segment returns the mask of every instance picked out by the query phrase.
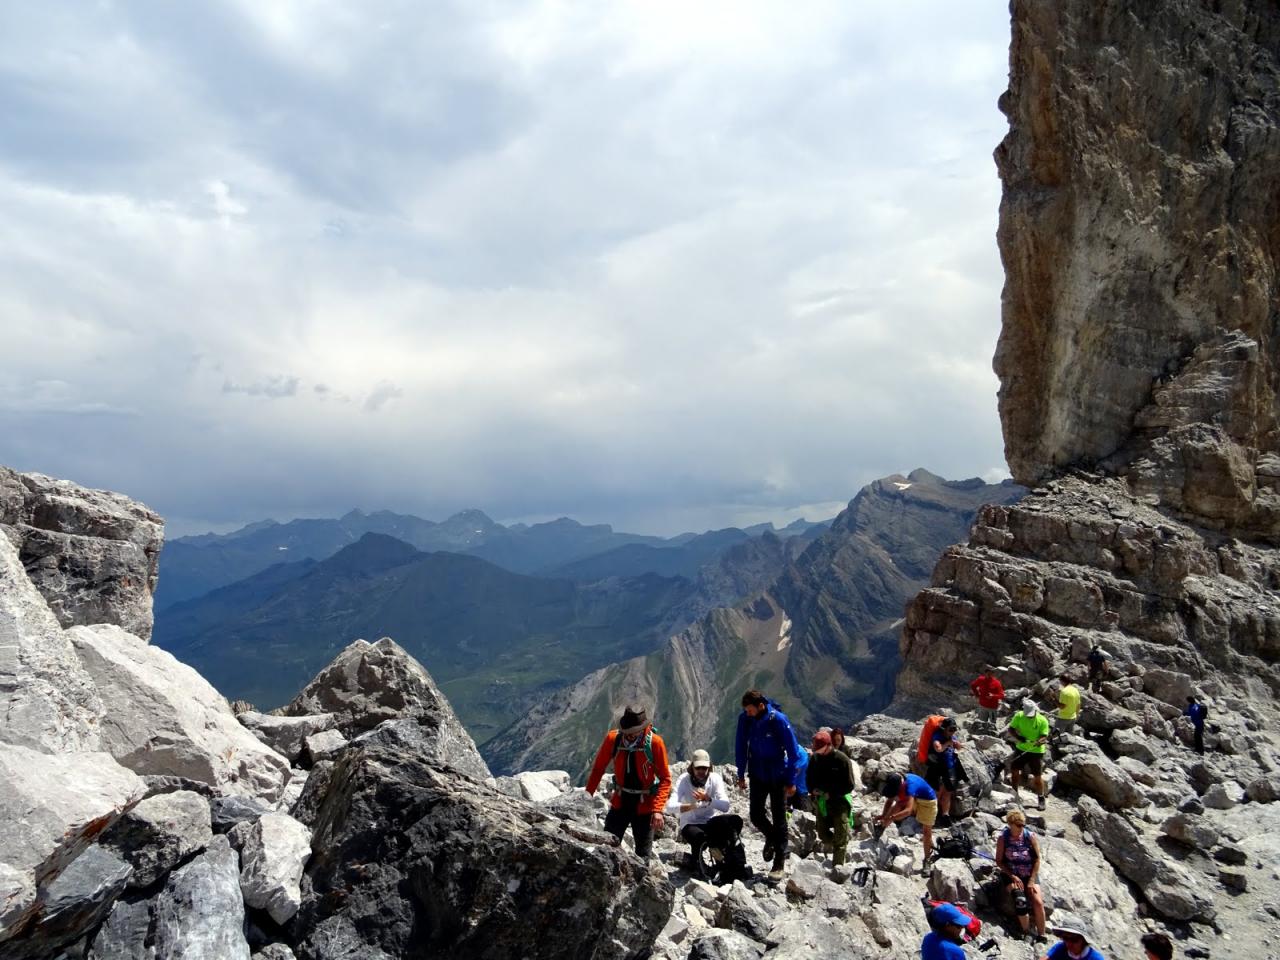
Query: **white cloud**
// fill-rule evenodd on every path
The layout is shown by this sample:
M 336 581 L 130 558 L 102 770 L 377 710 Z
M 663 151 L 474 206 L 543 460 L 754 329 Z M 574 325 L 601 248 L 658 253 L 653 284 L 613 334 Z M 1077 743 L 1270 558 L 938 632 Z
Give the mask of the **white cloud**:
M 663 530 L 793 518 L 804 505 L 842 503 L 870 478 L 923 465 L 951 477 L 991 471 L 1002 457 L 990 363 L 998 322 L 1001 277 L 994 239 L 998 186 L 989 154 L 1004 130 L 994 102 L 1004 84 L 1007 13 L 939 2 L 897 5 L 631 2 L 605 5 L 480 1 L 461 5 L 245 3 L 163 13 L 129 3 L 0 12 L 0 106 L 14 121 L 0 144 L 0 280 L 8 350 L 0 369 L 0 461 L 123 489 L 192 524 L 386 506 L 435 514 L 474 504 L 500 516 L 565 515 Z M 74 417 L 99 410 L 90 433 Z

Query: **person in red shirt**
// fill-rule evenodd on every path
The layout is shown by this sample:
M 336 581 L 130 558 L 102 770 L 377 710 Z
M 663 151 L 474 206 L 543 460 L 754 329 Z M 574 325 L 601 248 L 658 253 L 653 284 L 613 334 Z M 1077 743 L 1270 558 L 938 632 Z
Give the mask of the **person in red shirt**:
M 989 665 L 984 667 L 981 675 L 970 683 L 970 688 L 978 703 L 978 712 L 977 725 L 989 726 L 992 730 L 996 727 L 999 711 L 1005 696 L 1003 684 L 994 674 L 993 668 Z

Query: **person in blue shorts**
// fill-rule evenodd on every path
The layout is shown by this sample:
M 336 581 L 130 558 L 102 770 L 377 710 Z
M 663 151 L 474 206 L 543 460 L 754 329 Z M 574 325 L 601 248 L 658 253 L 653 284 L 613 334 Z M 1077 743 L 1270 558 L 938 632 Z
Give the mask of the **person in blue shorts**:
M 1105 960 L 1104 956 L 1089 944 L 1090 934 L 1085 922 L 1072 915 L 1063 913 L 1055 916 L 1056 923 L 1051 928 L 1053 933 L 1061 939 L 1050 948 L 1042 960 Z
M 949 903 L 943 903 L 931 909 L 928 915 L 928 921 L 932 931 L 923 938 L 920 952 L 921 960 L 965 960 L 966 954 L 961 945 L 964 931 L 970 919 L 955 906 Z

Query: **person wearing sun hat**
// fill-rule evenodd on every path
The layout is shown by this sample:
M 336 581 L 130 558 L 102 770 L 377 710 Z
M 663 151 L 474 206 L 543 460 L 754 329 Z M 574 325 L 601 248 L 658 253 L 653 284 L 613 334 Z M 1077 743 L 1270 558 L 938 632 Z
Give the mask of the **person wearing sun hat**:
M 690 844 L 690 868 L 699 879 L 706 878 L 701 855 L 704 848 L 721 849 L 741 831 L 743 823 L 740 817 L 729 814 L 730 800 L 726 786 L 720 774 L 713 771 L 710 755 L 706 750 L 694 750 L 687 770 L 678 780 L 666 808 L 666 812 L 678 814 L 679 820 L 679 836 Z
M 1061 913 L 1055 917 L 1055 922 L 1050 929 L 1060 940 L 1049 949 L 1042 960 L 1105 960 L 1103 954 L 1088 943 L 1091 937 L 1089 929 L 1083 920 L 1073 914 Z
M 586 783 L 586 792 L 593 796 L 612 760 L 614 785 L 604 829 L 621 841 L 627 829 L 631 827 L 637 856 L 647 860 L 651 854 L 653 832 L 662 830 L 664 810 L 672 788 L 665 743 L 652 727 L 644 706 L 628 705 L 622 714 L 617 728 L 608 731 L 601 744 Z
M 1010 766 L 1012 787 L 1015 798 L 1021 801 L 1020 790 L 1023 774 L 1029 774 L 1038 800 L 1038 809 L 1045 810 L 1045 793 L 1043 779 L 1044 755 L 1049 738 L 1049 721 L 1042 713 L 1034 700 L 1024 699 L 1020 710 L 1010 719 L 1008 729 L 1015 737 L 1015 756 Z

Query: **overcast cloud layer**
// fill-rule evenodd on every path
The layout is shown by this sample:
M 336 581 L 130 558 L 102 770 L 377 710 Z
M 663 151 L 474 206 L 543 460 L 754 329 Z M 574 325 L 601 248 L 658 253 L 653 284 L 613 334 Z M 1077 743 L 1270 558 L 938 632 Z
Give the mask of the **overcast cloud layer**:
M 991 155 L 1006 126 L 995 105 L 1007 77 L 1008 14 L 1005 3 L 690 2 L 229 2 L 203 5 L 105 2 L 0 6 L 0 312 L 0 462 L 130 493 L 168 516 L 171 535 L 248 521 L 387 507 L 435 518 L 474 505 L 500 519 L 570 516 L 653 533 L 832 514 L 870 478 L 923 465 L 952 478 L 1004 471 L 990 360 L 998 330 L 1001 275 L 994 237 L 999 190 Z

